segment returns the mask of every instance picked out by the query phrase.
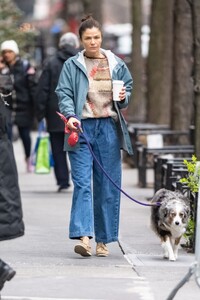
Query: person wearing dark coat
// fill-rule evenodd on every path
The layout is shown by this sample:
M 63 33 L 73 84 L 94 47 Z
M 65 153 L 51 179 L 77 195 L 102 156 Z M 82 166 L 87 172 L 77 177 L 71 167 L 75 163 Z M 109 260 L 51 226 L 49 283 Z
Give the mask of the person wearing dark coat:
M 45 65 L 39 80 L 36 95 L 36 112 L 37 118 L 39 122 L 44 118 L 46 119 L 47 127 L 47 131 L 49 132 L 52 151 L 54 162 L 54 172 L 58 187 L 58 192 L 65 190 L 70 186 L 69 181 L 69 172 L 66 153 L 63 149 L 64 139 L 64 123 L 60 119 L 56 113 L 56 111 L 59 111 L 58 104 L 58 99 L 55 91 L 63 64 L 67 59 L 75 55 L 78 51 L 79 46 L 79 42 L 78 38 L 74 33 L 68 32 L 61 36 L 59 43 L 59 48 L 57 52 L 54 57 L 47 61 Z
M 19 49 L 17 43 L 13 40 L 5 40 L 1 45 L 1 54 L 5 63 L 8 68 L 13 80 L 14 90 L 12 97 L 12 103 L 11 107 L 13 114 L 13 123 L 17 125 L 20 137 L 22 141 L 24 149 L 25 155 L 25 160 L 28 173 L 31 171 L 31 158 L 30 160 L 31 152 L 31 129 L 33 125 L 34 115 L 34 110 L 35 94 L 37 83 L 36 71 L 32 65 L 26 60 L 19 57 Z
M 8 116 L 5 105 L 6 105 L 6 101 L 1 92 L 0 97 L 0 241 L 2 241 L 16 238 L 24 235 L 24 228 L 23 215 L 20 190 L 18 182 L 18 176 L 16 164 L 13 150 L 13 146 L 11 141 L 8 136 L 7 131 L 7 123 L 11 120 L 8 120 Z M 12 279 L 16 273 L 7 263 L 0 259 L 0 289 L 1 291 L 6 281 L 8 281 Z
M 4 99 L 6 109 L 5 109 L 7 120 L 8 120 L 6 126 L 7 124 L 7 133 L 10 140 L 12 140 L 12 99 L 13 83 L 12 79 L 10 75 L 9 70 L 5 63 L 4 62 L 2 57 L 0 55 L 0 92 L 2 96 Z

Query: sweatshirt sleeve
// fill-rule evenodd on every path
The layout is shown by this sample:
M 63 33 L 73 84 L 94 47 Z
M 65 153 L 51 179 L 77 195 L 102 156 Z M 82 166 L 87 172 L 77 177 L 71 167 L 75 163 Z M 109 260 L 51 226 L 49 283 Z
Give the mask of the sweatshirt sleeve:
M 118 70 L 119 74 L 118 75 L 119 79 L 124 81 L 124 85 L 126 88 L 126 97 L 124 101 L 117 102 L 120 109 L 126 108 L 128 105 L 131 98 L 131 94 L 133 86 L 133 80 L 130 72 L 128 68 L 125 63 L 124 63 L 122 67 Z

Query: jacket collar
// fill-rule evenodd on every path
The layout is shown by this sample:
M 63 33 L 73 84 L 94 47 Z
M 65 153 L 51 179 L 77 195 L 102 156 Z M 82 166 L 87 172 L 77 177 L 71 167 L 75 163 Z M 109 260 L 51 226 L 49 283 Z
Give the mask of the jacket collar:
M 109 50 L 106 50 L 101 48 L 101 52 L 107 57 L 109 64 L 111 76 L 112 75 L 114 68 L 118 65 L 122 66 L 120 65 L 122 64 L 120 59 L 118 60 L 114 53 Z M 85 73 L 86 71 L 86 66 L 85 62 L 84 55 L 85 50 L 80 51 L 75 57 L 75 61 L 76 59 L 81 65 L 84 69 Z

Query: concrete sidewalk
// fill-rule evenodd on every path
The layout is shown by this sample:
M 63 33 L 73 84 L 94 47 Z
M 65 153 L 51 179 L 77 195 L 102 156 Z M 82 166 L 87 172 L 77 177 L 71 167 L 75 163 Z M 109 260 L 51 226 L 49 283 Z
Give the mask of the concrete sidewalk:
M 0 242 L 0 257 L 16 269 L 17 274 L 11 282 L 7 282 L 2 292 L 2 300 L 78 299 L 103 299 L 116 300 L 120 299 L 147 300 L 165 300 L 172 290 L 185 275 L 194 261 L 194 255 L 186 253 L 182 248 L 179 252 L 179 259 L 175 262 L 169 262 L 161 258 L 162 251 L 158 239 L 152 231 L 149 224 L 150 208 L 139 205 L 122 195 L 120 231 L 119 243 L 109 244 L 110 255 L 106 258 L 98 258 L 94 256 L 90 258 L 82 258 L 73 252 L 73 247 L 76 242 L 68 239 L 68 226 L 72 192 L 72 187 L 65 193 L 57 193 L 53 171 L 48 175 L 26 174 L 21 141 L 14 142 L 14 148 L 17 162 L 26 230 L 25 236 L 14 240 Z M 145 189 L 137 188 L 137 170 L 131 169 L 124 165 L 123 170 L 123 189 L 137 200 L 144 201 L 153 195 L 153 189 L 149 188 Z M 190 281 L 181 288 L 174 299 L 179 300 L 195 300 L 200 298 L 200 290 L 192 276 Z M 148 182 L 151 183 L 153 176 L 152 172 L 148 171 Z M 95 243 L 92 241 L 93 251 L 95 251 Z

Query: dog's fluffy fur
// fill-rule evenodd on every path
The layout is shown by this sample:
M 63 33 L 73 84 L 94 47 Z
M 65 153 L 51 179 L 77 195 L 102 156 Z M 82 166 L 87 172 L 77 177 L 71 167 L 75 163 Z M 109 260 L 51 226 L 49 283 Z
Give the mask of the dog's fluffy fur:
M 178 256 L 178 249 L 180 242 L 182 236 L 186 230 L 188 219 L 190 214 L 190 210 L 189 199 L 182 194 L 181 192 L 177 191 L 171 191 L 163 188 L 157 191 L 152 200 L 152 204 L 157 202 L 160 206 L 152 206 L 151 211 L 151 222 L 152 228 L 155 232 L 160 238 L 163 249 L 164 258 L 166 258 L 171 261 L 175 261 Z

